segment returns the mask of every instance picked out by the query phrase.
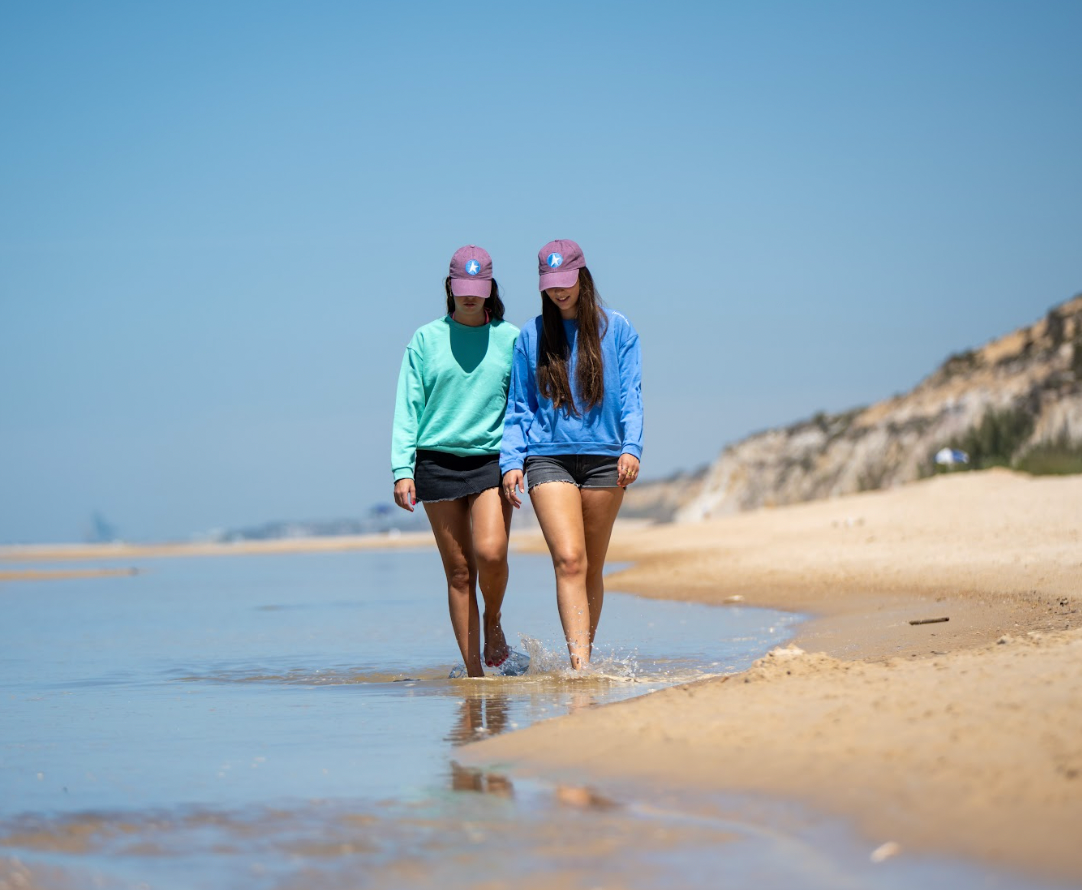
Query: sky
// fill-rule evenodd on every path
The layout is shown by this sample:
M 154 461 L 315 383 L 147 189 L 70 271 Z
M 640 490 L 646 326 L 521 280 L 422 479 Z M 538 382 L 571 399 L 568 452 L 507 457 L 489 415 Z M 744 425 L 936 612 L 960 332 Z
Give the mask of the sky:
M 472 242 L 490 251 L 510 322 L 521 325 L 540 311 L 535 255 L 549 239 L 576 239 L 606 304 L 628 316 L 642 337 L 646 481 L 697 468 L 751 432 L 877 401 L 913 387 L 947 357 L 1035 321 L 1082 289 L 1082 2 L 976 0 L 683 2 L 470 3 L 260 2 L 0 3 L 0 543 L 76 541 L 97 511 L 128 540 L 168 540 L 271 521 L 362 517 L 391 498 L 390 431 L 400 357 L 415 328 L 444 314 L 443 280 L 453 251 Z

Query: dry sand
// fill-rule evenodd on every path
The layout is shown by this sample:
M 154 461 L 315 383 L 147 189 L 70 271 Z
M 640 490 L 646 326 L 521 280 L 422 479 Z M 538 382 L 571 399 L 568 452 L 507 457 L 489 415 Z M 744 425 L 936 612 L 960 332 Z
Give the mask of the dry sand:
M 940 477 L 895 490 L 722 518 L 704 524 L 616 530 L 609 559 L 634 561 L 633 567 L 613 577 L 608 587 L 657 597 L 764 606 L 811 614 L 791 648 L 775 650 L 748 671 L 561 718 L 470 746 L 459 760 L 559 778 L 663 783 L 666 787 L 763 793 L 801 800 L 825 812 L 851 818 L 872 846 L 891 841 L 907 849 L 962 855 L 1048 877 L 1082 882 L 1082 477 L 1032 479 L 1000 470 Z M 911 621 L 946 617 L 947 622 L 912 625 Z

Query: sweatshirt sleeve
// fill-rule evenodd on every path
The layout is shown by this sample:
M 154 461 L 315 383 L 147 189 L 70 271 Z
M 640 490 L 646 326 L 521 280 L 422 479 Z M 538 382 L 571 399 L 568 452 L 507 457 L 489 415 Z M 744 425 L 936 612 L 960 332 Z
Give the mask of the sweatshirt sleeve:
M 413 478 L 419 422 L 425 406 L 425 395 L 423 381 L 423 358 L 412 342 L 404 354 L 399 376 L 393 426 L 391 460 L 394 479 Z
M 516 469 L 523 469 L 527 451 L 528 434 L 538 407 L 536 391 L 536 381 L 530 367 L 526 343 L 526 332 L 521 332 L 518 337 L 514 347 L 500 455 L 500 467 L 501 475 Z
M 631 323 L 625 317 L 626 332 L 619 348 L 619 359 L 621 394 L 621 418 L 623 430 L 622 452 L 641 459 L 643 440 L 643 408 L 641 390 L 641 349 L 638 335 Z

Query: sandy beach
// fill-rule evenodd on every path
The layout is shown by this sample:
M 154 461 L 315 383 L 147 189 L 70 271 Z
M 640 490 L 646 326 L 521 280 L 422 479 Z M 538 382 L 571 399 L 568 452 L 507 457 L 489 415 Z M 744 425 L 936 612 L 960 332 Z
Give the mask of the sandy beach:
M 880 855 L 930 852 L 961 856 L 1045 878 L 1082 880 L 1082 477 L 1036 478 L 995 470 L 938 477 L 898 489 L 731 516 L 696 525 L 617 528 L 609 559 L 634 563 L 609 581 L 609 587 L 649 596 L 796 611 L 811 616 L 790 647 L 776 649 L 743 674 L 717 678 L 553 720 L 469 746 L 462 761 L 558 780 L 586 781 L 604 793 L 608 783 L 645 783 L 646 787 L 748 792 L 798 800 L 824 813 L 848 819 Z

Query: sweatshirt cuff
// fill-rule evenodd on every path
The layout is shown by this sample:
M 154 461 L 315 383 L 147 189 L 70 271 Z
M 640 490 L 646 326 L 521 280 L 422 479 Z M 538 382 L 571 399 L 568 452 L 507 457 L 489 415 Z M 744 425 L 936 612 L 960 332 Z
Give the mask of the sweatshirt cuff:
M 394 481 L 396 482 L 404 478 L 412 479 L 414 476 L 414 471 L 413 467 L 403 467 L 393 469 Z
M 633 444 L 625 444 L 622 449 L 621 453 L 629 454 L 637 459 L 641 460 L 642 450 L 641 446 Z

